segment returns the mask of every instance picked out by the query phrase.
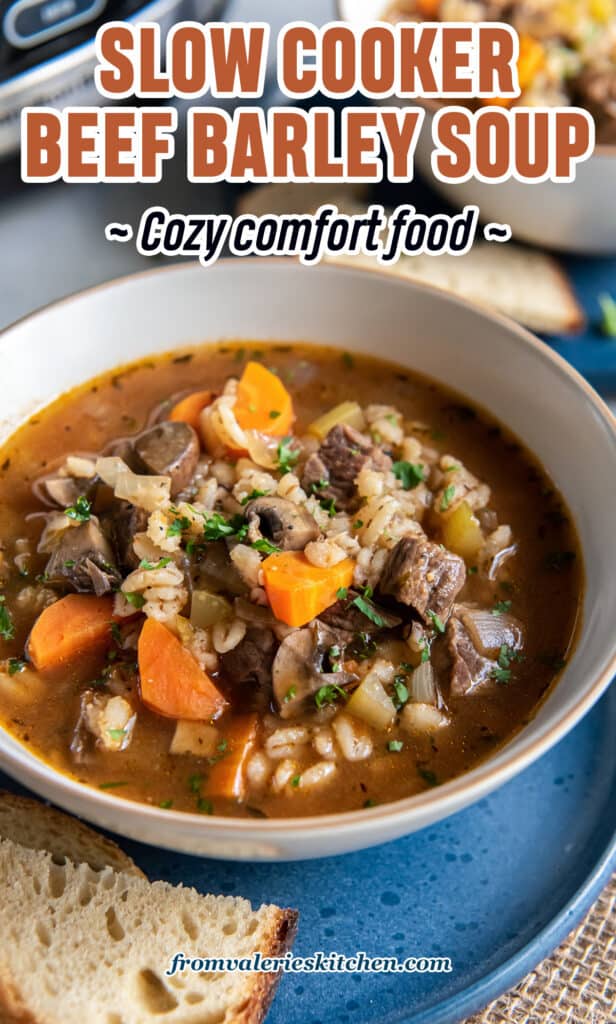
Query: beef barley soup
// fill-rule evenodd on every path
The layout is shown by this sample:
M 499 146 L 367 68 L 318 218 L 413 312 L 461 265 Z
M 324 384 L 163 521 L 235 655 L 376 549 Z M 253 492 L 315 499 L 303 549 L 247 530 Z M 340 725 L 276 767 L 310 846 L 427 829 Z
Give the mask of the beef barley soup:
M 119 369 L 62 397 L 21 427 L 0 453 L 0 716 L 9 731 L 50 764 L 87 784 L 165 808 L 230 815 L 295 816 L 360 809 L 428 790 L 482 762 L 527 722 L 569 655 L 582 593 L 582 563 L 569 514 L 546 474 L 505 429 L 440 385 L 383 361 L 305 345 L 258 346 L 246 342 L 167 355 Z

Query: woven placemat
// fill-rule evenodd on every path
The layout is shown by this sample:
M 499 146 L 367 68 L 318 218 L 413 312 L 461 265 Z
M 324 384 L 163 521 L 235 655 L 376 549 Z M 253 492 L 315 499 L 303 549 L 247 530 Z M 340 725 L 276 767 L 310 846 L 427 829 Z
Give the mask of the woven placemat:
M 493 1002 L 481 1013 L 472 1017 L 466 1024 L 613 1024 L 616 1020 L 616 877 L 615 875 L 583 922 L 550 957 L 545 960 L 514 988 Z

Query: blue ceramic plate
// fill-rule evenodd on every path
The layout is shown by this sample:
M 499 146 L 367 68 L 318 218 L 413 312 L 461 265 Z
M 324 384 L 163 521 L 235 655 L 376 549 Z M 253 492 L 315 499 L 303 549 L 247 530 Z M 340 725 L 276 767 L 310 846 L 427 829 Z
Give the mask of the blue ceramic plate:
M 360 949 L 373 956 L 440 956 L 452 959 L 451 974 L 332 974 L 284 976 L 267 1024 L 451 1024 L 468 1016 L 513 985 L 559 944 L 585 913 L 616 865 L 616 751 L 613 741 L 616 725 L 615 687 L 566 739 L 518 778 L 478 804 L 433 828 L 368 852 L 303 863 L 250 865 L 192 858 L 126 842 L 124 846 L 150 877 L 192 885 L 201 891 L 243 895 L 255 903 L 270 901 L 299 908 L 301 921 L 295 951 L 305 956 L 318 951 L 353 954 Z M 15 784 L 0 776 L 0 783 L 15 789 Z

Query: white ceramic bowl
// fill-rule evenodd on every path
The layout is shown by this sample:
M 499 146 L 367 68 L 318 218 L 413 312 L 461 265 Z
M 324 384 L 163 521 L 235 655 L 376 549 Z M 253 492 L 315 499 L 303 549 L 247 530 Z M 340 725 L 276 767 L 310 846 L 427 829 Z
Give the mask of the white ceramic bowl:
M 0 339 L 1 441 L 23 420 L 62 392 L 118 364 L 193 343 L 235 338 L 323 343 L 386 357 L 447 383 L 492 412 L 524 441 L 550 471 L 575 517 L 583 550 L 587 579 L 581 636 L 564 674 L 530 725 L 493 758 L 469 773 L 424 794 L 370 810 L 294 820 L 235 819 L 178 813 L 143 805 L 80 784 L 43 763 L 6 732 L 0 730 L 0 766 L 39 794 L 109 829 L 143 841 L 188 852 L 233 859 L 291 859 L 336 854 L 383 842 L 431 824 L 487 794 L 531 763 L 573 727 L 603 692 L 616 668 L 616 638 L 612 616 L 616 600 L 616 548 L 613 541 L 616 516 L 616 436 L 614 419 L 589 386 L 547 347 L 509 321 L 488 314 L 445 293 L 373 272 L 332 267 L 304 268 L 290 261 L 223 261 L 207 271 L 193 264 L 134 276 L 85 292 L 41 311 L 9 328 Z
M 431 168 L 432 141 L 431 126 L 435 108 L 434 103 L 425 103 L 426 115 L 416 151 L 416 163 L 426 180 L 455 207 L 460 209 L 467 204 L 479 205 L 482 221 L 510 224 L 515 238 L 550 249 L 593 255 L 616 253 L 616 145 L 606 146 L 598 145 L 592 157 L 578 167 L 575 181 L 568 183 L 543 182 L 530 185 L 511 180 L 503 183 L 490 184 L 473 179 L 459 184 L 440 182 L 434 178 Z M 341 19 L 360 27 L 379 20 L 387 6 L 385 0 L 337 0 Z M 422 105 L 420 101 L 408 101 L 410 105 Z M 394 98 L 383 103 L 396 103 Z

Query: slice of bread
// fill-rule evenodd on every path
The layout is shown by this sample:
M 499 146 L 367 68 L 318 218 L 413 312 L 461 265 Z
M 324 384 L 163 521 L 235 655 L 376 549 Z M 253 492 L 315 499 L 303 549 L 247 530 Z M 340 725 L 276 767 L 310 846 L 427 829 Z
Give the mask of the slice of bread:
M 51 853 L 54 860 L 62 863 L 66 858 L 76 864 L 85 863 L 98 872 L 108 865 L 115 870 L 145 877 L 130 857 L 113 842 L 87 826 L 77 819 L 41 802 L 0 790 L 0 838 L 5 838 L 33 850 L 44 850 Z
M 327 257 L 327 262 L 387 271 L 391 274 L 438 286 L 484 306 L 506 314 L 532 330 L 548 334 L 572 333 L 583 329 L 585 317 L 567 278 L 556 261 L 545 254 L 510 242 L 505 244 L 477 242 L 466 255 L 433 255 L 401 256 L 397 263 L 384 267 L 369 255 L 339 255 Z
M 260 1024 L 265 1016 L 278 979 L 277 974 L 218 970 L 165 974 L 176 951 L 189 957 L 244 958 L 259 950 L 266 956 L 282 955 L 292 944 L 297 916 L 294 912 L 267 905 L 254 912 L 246 900 L 233 897 L 200 896 L 195 890 L 160 882 L 150 883 L 139 876 L 107 867 L 96 873 L 87 864 L 55 863 L 50 853 L 25 848 L 8 840 L 0 840 L 0 1020 L 5 1024 L 201 1024 Z

